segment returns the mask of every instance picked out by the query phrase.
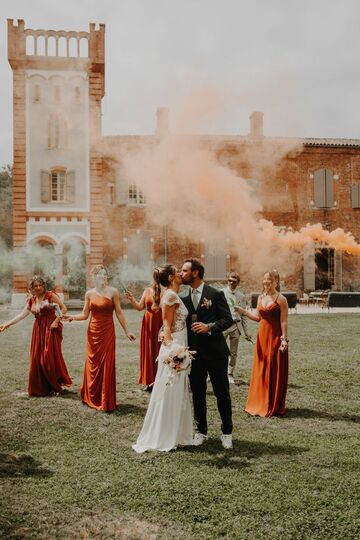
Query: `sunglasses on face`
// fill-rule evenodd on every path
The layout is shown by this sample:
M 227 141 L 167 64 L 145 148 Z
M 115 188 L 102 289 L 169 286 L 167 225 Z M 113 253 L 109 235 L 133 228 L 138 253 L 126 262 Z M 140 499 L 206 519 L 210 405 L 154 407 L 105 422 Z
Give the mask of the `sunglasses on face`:
M 228 283 L 238 284 L 237 283 L 237 281 L 232 279 L 228 279 L 228 281 L 227 279 Z

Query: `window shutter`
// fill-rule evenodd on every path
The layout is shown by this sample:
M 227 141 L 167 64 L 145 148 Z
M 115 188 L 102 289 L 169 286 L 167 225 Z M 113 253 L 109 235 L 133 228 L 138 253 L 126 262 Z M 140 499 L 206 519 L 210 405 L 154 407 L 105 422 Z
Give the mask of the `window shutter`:
M 71 203 L 75 202 L 75 171 L 71 170 L 69 170 L 68 172 L 67 170 L 66 183 L 66 202 Z
M 128 183 L 125 177 L 124 171 L 123 168 L 119 168 L 116 172 L 116 182 L 115 186 L 116 192 L 116 200 L 117 204 L 121 205 L 125 205 L 128 204 Z
M 352 187 L 352 208 L 359 208 L 360 206 L 360 184 L 353 184 Z
M 325 207 L 326 200 L 325 199 L 326 188 L 325 186 L 326 182 L 325 169 L 320 169 L 314 172 L 314 197 L 315 207 L 321 208 Z
M 45 170 L 41 170 L 41 202 L 44 203 L 48 203 L 50 200 L 50 176 L 49 172 Z
M 325 206 L 328 208 L 332 208 L 334 205 L 334 183 L 333 174 L 332 170 L 328 169 L 325 169 L 325 187 L 326 195 Z

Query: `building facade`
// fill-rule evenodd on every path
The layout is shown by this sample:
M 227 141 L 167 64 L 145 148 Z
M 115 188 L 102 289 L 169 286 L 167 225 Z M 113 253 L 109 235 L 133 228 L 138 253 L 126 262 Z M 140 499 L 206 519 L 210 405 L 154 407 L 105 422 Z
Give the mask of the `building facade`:
M 89 32 L 77 32 L 25 29 L 24 20 L 8 20 L 8 57 L 13 73 L 14 162 L 13 169 L 13 243 L 17 261 L 13 281 L 13 305 L 22 303 L 26 292 L 29 275 L 37 271 L 51 273 L 56 288 L 73 297 L 80 297 L 86 285 L 86 272 L 92 265 L 104 262 L 110 265 L 117 261 L 131 269 L 133 280 L 143 279 L 154 265 L 169 260 L 177 264 L 186 256 L 201 256 L 206 266 L 208 279 L 221 280 L 229 270 L 238 266 L 239 261 L 227 239 L 220 245 L 211 245 L 203 239 L 190 243 L 173 232 L 169 226 L 155 227 L 148 216 L 146 199 L 139 186 L 127 181 L 120 157 L 130 149 L 156 145 L 168 132 L 167 109 L 158 109 L 155 134 L 151 136 L 126 136 L 104 137 L 101 132 L 101 101 L 105 91 L 105 26 L 90 24 Z M 256 112 L 250 116 L 250 133 L 246 136 L 198 136 L 201 144 L 213 153 L 216 159 L 246 179 L 261 178 L 257 188 L 263 203 L 262 217 L 271 220 L 278 227 L 292 227 L 295 231 L 309 223 L 321 223 L 329 232 L 339 227 L 351 232 L 359 243 L 360 235 L 360 140 L 332 139 L 302 139 L 271 166 L 261 169 L 261 157 L 265 149 L 275 153 L 284 146 L 285 139 L 264 137 L 262 113 Z M 334 289 L 339 290 L 360 288 L 359 257 L 329 248 L 320 243 L 308 246 L 299 259 L 297 272 L 286 285 L 297 290 Z

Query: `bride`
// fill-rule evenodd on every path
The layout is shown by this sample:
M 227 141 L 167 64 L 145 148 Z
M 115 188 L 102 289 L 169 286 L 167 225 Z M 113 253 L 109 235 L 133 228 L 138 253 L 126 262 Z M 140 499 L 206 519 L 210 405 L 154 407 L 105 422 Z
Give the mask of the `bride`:
M 175 372 L 166 362 L 176 346 L 187 345 L 187 336 L 186 319 L 188 311 L 178 295 L 179 290 L 182 283 L 181 275 L 173 265 L 166 265 L 155 270 L 153 275 L 154 279 L 154 303 L 161 306 L 162 310 L 164 339 L 159 352 L 157 374 L 143 426 L 136 442 L 132 447 L 137 453 L 142 453 L 148 450 L 167 451 L 174 449 L 179 445 L 183 446 L 192 444 L 193 439 L 192 416 L 189 392 L 188 370 Z M 167 287 L 160 303 L 160 285 Z

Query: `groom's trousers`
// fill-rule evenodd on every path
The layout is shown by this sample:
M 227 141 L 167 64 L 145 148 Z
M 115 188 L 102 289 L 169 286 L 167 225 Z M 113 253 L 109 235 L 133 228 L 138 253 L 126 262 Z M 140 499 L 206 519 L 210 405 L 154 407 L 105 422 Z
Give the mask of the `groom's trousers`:
M 223 358 L 208 358 L 203 356 L 198 352 L 195 359 L 192 364 L 190 375 L 190 383 L 193 397 L 194 415 L 197 428 L 197 431 L 205 435 L 207 434 L 207 409 L 206 404 L 207 376 L 209 375 L 217 401 L 217 405 L 222 421 L 221 429 L 223 434 L 231 434 L 233 426 L 232 423 L 232 411 L 227 370 L 228 366 L 228 360 L 227 356 Z

